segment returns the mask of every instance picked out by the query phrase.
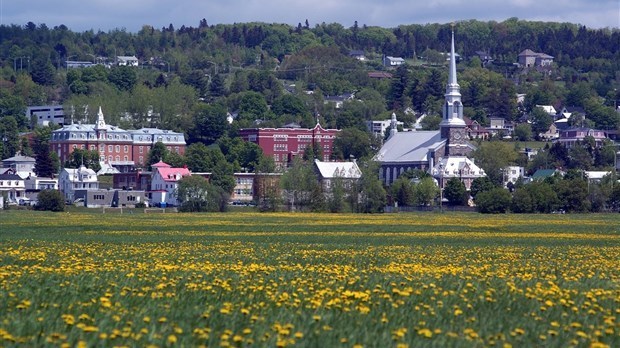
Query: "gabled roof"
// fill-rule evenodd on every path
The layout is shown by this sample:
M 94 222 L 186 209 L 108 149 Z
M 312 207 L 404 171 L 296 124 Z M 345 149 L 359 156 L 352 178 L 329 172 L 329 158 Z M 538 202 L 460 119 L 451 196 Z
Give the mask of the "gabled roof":
M 380 78 L 378 79 L 385 78 L 391 78 L 393 77 L 391 73 L 378 71 L 374 71 L 376 72 L 368 72 L 368 74 L 367 74 L 369 78 Z
M 161 161 L 158 162 L 158 163 L 151 165 L 153 171 L 159 174 L 164 181 L 169 182 L 176 182 L 183 177 L 191 175 L 191 174 L 188 168 L 174 168 L 167 164 Z
M 359 179 L 362 174 L 360 169 L 355 162 L 325 162 L 315 159 L 315 164 L 322 178 L 326 179 L 330 179 L 338 177 L 342 178 L 355 179 Z
M 383 162 L 415 162 L 428 161 L 427 157 L 429 150 L 436 150 L 446 143 L 446 139 L 442 139 L 439 131 L 416 131 L 412 132 L 399 132 L 390 137 L 384 144 L 374 159 Z
M 36 162 L 36 159 L 32 157 L 19 155 L 16 155 L 16 156 L 4 159 L 2 162 Z
M 439 160 L 433 169 L 432 174 L 436 177 L 443 177 L 447 178 L 451 177 L 472 176 L 486 176 L 484 170 L 480 168 L 471 160 L 465 156 L 448 156 Z
M 151 165 L 152 168 L 170 168 L 172 167 L 168 164 L 160 160 L 160 161 L 156 163 Z
M 526 49 L 522 51 L 518 56 L 536 56 L 539 54 L 529 49 Z
M 25 179 L 23 179 L 19 176 L 15 174 L 10 173 L 6 173 L 4 174 L 0 174 L 0 180 L 15 180 L 22 181 Z
M 553 176 L 556 172 L 556 169 L 539 169 L 533 174 L 531 178 L 534 179 L 542 179 Z

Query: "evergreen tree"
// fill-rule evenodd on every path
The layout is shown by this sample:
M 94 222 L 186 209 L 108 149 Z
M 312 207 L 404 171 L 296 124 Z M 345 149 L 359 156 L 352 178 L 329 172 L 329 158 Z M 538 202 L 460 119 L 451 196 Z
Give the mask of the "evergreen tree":
M 35 166 L 34 170 L 38 177 L 51 177 L 58 172 L 58 168 L 59 166 L 57 157 L 51 151 L 50 141 L 51 141 L 51 127 L 43 127 L 35 130 L 33 151 L 35 155 Z
M 450 178 L 445 185 L 444 190 L 443 197 L 448 200 L 450 205 L 466 205 L 468 200 L 469 196 L 466 190 L 465 186 L 462 181 L 457 178 Z

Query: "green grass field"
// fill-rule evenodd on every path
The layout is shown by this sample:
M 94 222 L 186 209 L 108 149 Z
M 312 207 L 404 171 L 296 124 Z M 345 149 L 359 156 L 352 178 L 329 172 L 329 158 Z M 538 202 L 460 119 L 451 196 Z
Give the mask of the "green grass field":
M 362 215 L 225 213 L 221 214 L 104 214 L 92 212 L 51 213 L 28 211 L 0 211 L 0 346 L 297 346 L 301 347 L 538 346 L 620 346 L 620 222 L 619 214 L 559 215 L 399 214 Z

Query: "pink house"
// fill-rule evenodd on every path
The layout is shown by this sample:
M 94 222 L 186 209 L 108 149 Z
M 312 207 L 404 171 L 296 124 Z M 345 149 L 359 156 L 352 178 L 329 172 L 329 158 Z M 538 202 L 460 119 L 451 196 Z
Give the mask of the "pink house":
M 152 165 L 151 192 L 151 204 L 158 205 L 166 204 L 164 205 L 174 206 L 178 205 L 176 197 L 176 191 L 178 187 L 178 181 L 187 176 L 190 176 L 191 174 L 188 168 L 174 168 L 167 164 L 161 161 Z

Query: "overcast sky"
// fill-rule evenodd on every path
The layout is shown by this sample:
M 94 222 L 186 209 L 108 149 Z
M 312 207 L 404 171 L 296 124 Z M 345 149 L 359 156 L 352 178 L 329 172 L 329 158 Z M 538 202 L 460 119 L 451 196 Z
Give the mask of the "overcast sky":
M 164 0 L 0 0 L 0 24 L 12 24 L 23 25 L 30 21 L 38 25 L 44 23 L 50 28 L 62 24 L 74 31 L 124 29 L 130 32 L 137 32 L 145 24 L 160 28 L 171 24 L 178 29 L 183 25 L 196 27 L 203 17 L 210 24 L 225 24 L 251 22 L 284 23 L 294 25 L 308 21 L 312 27 L 318 23 L 338 23 L 350 28 L 357 19 L 359 25 L 378 26 L 392 29 L 402 24 L 450 23 L 454 21 L 474 19 L 483 21 L 494 20 L 499 22 L 511 17 L 516 17 L 524 20 L 566 22 L 581 24 L 591 28 L 620 28 L 620 0 L 555 0 L 551 1 L 529 0 L 423 0 L 419 1 L 403 0 Z

